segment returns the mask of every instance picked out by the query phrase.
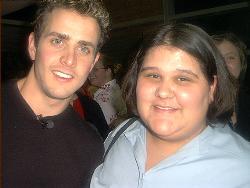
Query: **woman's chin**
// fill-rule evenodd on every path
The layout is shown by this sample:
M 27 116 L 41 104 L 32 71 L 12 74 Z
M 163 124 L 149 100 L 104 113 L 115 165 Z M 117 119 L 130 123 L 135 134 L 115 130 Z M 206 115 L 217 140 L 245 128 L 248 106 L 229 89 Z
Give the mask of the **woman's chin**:
M 160 136 L 160 137 L 164 136 L 163 137 L 172 135 L 175 131 L 176 133 L 177 128 L 174 124 L 173 121 L 161 119 L 155 119 L 151 121 L 149 121 L 147 126 L 148 126 L 153 133 Z

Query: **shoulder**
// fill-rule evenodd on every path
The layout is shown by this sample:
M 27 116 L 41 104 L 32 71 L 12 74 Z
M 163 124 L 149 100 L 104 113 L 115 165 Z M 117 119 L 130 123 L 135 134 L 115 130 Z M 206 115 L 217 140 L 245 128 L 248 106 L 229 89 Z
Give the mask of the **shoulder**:
M 17 80 L 9 80 L 5 82 L 2 84 L 2 85 L 1 89 L 3 94 L 10 93 L 8 92 L 13 92 L 17 86 L 16 83 L 17 85 Z
M 204 143 L 208 145 L 209 151 L 215 154 L 217 153 L 218 155 L 221 154 L 224 156 L 230 157 L 236 159 L 244 160 L 248 161 L 250 166 L 250 143 L 239 135 L 233 131 L 231 129 L 228 125 L 216 125 L 216 126 L 212 128 L 210 127 L 212 133 Z
M 93 99 L 87 96 L 83 95 L 79 93 L 76 95 L 78 96 L 80 101 L 82 104 L 85 110 L 85 107 L 88 111 L 88 108 L 93 108 L 94 105 L 94 108 L 99 107 L 99 104 Z
M 105 149 L 106 150 L 116 135 L 119 134 L 118 132 L 123 129 L 126 124 L 129 123 L 128 129 L 127 127 L 122 133 L 121 132 L 119 139 L 118 137 L 117 142 L 122 142 L 120 138 L 125 136 L 128 140 L 133 142 L 137 137 L 140 131 L 141 126 L 142 128 L 140 121 L 137 119 L 133 119 L 131 118 L 124 121 L 119 125 L 112 131 L 109 134 L 107 138 L 104 143 Z
M 82 135 L 82 137 L 87 138 L 85 139 L 89 140 L 102 144 L 102 139 L 99 133 L 95 127 L 90 123 L 84 120 L 75 112 L 71 106 L 69 106 L 66 111 L 61 121 L 65 124 L 70 124 L 73 128 L 74 126 L 75 131 Z
M 115 79 L 111 81 L 111 87 L 113 92 L 121 92 L 120 86 L 119 85 L 116 81 Z
M 238 96 L 238 104 L 241 106 L 249 106 L 250 104 L 250 89 L 246 87 L 240 87 L 240 88 Z
M 212 168 L 210 169 L 216 168 L 217 173 L 224 175 L 217 181 L 222 182 L 226 182 L 232 180 L 233 177 L 241 177 L 240 182 L 244 182 L 249 181 L 250 157 L 250 143 L 248 142 L 236 133 L 231 130 L 231 128 L 226 125 L 224 126 L 216 126 L 214 127 L 208 127 L 203 131 L 206 131 L 206 134 L 200 133 L 206 136 L 200 136 L 198 148 L 198 153 L 197 159 L 195 159 L 197 163 L 193 163 L 200 167 L 202 167 L 198 165 L 201 165 L 207 169 Z M 207 174 L 212 177 L 210 178 L 214 177 L 214 174 Z M 230 169 L 234 169 L 232 171 L 228 172 Z M 233 183 L 239 183 L 238 181 Z
M 10 80 L 8 81 L 3 83 L 1 89 L 1 96 L 3 104 L 3 106 L 8 107 L 6 106 L 11 106 L 11 107 L 15 106 L 15 108 L 5 108 L 4 113 L 9 113 L 6 111 L 13 111 L 13 113 L 18 108 L 20 108 L 20 104 L 21 106 L 23 102 L 21 101 L 23 100 L 21 96 L 20 98 L 20 93 L 17 86 L 17 80 Z

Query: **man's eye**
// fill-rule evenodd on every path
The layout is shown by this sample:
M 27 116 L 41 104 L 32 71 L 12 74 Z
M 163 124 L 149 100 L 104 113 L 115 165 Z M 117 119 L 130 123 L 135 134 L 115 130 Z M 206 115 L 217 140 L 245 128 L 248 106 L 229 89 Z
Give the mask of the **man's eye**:
M 62 40 L 58 38 L 54 38 L 53 40 L 52 38 L 52 42 L 51 40 L 52 44 L 58 45 L 62 44 L 63 41 Z
M 80 47 L 81 52 L 85 54 L 89 54 L 90 53 L 90 49 L 86 46 L 81 46 L 83 47 Z

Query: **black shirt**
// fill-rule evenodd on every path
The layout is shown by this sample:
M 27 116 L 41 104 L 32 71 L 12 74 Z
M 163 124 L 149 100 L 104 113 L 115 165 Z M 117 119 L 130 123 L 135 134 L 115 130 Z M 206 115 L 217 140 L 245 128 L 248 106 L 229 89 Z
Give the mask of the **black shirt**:
M 70 106 L 65 111 L 58 115 L 46 118 L 53 122 L 54 128 L 46 128 L 38 121 L 36 116 L 21 95 L 17 87 L 16 81 L 11 81 L 4 86 L 2 96 L 3 106 L 3 177 L 4 187 L 22 188 L 23 187 L 27 188 L 31 187 L 40 188 L 38 187 L 48 188 L 52 187 L 69 188 L 88 187 L 90 182 L 91 176 L 94 170 L 101 161 L 103 153 L 103 145 L 101 139 L 96 132 L 79 117 Z

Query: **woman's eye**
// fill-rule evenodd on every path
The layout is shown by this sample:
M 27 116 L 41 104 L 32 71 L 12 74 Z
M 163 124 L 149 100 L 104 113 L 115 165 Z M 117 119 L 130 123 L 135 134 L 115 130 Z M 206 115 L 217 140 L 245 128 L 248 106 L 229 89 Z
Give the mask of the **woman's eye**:
M 237 57 L 235 56 L 227 56 L 226 58 L 225 56 L 225 61 L 233 61 L 237 59 Z
M 146 77 L 153 78 L 158 78 L 161 77 L 157 74 L 146 74 Z
M 232 56 L 231 56 L 227 58 L 230 60 L 234 60 L 236 58 Z
M 185 77 L 180 77 L 179 76 L 178 81 L 185 82 L 183 81 L 187 81 L 191 80 Z

